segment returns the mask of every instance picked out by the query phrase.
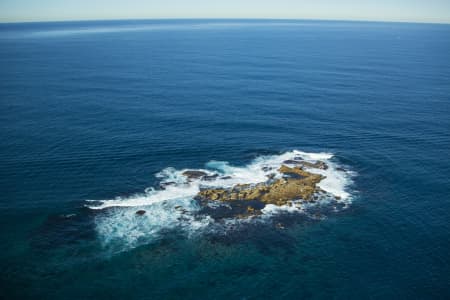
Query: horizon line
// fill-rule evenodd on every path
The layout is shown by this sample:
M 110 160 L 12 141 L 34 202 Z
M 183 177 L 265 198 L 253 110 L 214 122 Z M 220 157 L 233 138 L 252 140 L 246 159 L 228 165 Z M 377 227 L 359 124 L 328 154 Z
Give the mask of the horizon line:
M 300 21 L 345 22 L 377 23 L 391 23 L 414 24 L 444 25 L 450 25 L 450 21 L 446 22 L 436 21 L 437 22 L 429 21 L 418 21 L 396 20 L 374 20 L 352 19 L 341 19 L 313 18 L 315 19 L 307 18 L 291 18 L 255 17 L 238 18 L 230 17 L 217 18 L 201 17 L 189 17 L 185 18 L 171 17 L 157 17 L 153 18 L 118 18 L 92 19 L 46 20 L 24 21 L 0 21 L 0 24 L 21 24 L 44 23 L 60 23 L 79 22 L 112 21 L 135 21 L 168 20 L 212 20 L 252 20 L 295 21 Z

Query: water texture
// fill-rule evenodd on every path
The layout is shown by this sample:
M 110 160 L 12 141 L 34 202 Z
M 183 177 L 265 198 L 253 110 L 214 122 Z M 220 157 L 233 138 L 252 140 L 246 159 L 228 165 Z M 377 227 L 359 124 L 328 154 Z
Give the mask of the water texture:
M 176 20 L 168 21 L 118 21 L 0 24 L 0 229 L 0 299 L 365 299 L 445 299 L 450 297 L 450 197 L 450 25 L 314 21 L 240 20 Z M 279 207 L 267 206 L 260 217 L 244 220 L 232 218 L 215 219 L 193 199 L 202 185 L 225 186 L 246 182 L 257 183 L 265 178 L 264 165 L 278 166 L 285 160 L 299 155 L 306 159 L 326 161 L 330 166 L 320 187 L 341 200 L 324 201 L 312 206 Z M 202 170 L 222 176 L 206 183 L 184 181 L 183 170 Z M 135 211 L 145 208 L 146 214 L 138 218 Z

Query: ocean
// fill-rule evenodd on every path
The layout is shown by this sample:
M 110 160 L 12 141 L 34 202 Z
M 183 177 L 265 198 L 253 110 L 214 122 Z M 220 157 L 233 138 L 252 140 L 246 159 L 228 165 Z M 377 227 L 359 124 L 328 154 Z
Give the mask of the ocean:
M 291 20 L 128 20 L 108 21 L 0 24 L 0 225 L 0 299 L 449 299 L 450 287 L 450 25 L 430 24 Z M 329 169 L 315 171 L 326 177 L 319 186 L 329 196 L 307 205 L 265 205 L 257 216 L 229 215 L 230 207 L 201 204 L 195 196 L 201 189 L 260 183 L 287 160 L 324 161 Z M 185 170 L 205 172 L 211 180 L 186 180 Z

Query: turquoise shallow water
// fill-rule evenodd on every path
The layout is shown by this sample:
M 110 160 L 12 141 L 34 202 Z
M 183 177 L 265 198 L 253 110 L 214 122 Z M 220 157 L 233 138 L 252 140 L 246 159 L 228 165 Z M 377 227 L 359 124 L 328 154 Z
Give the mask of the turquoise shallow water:
M 13 24 L 0 24 L 0 186 L 3 194 L 0 200 L 0 297 L 7 299 L 179 299 L 259 299 L 335 298 L 339 299 L 448 298 L 450 266 L 449 184 L 450 168 L 450 25 L 343 22 L 194 20 L 190 21 L 128 21 Z M 282 213 L 260 222 L 227 226 L 205 225 L 196 218 L 173 223 L 167 206 L 149 206 L 149 222 L 138 223 L 127 215 L 127 208 L 91 209 L 87 200 L 110 200 L 121 197 L 129 201 L 149 197 L 144 191 L 159 184 L 158 173 L 165 169 L 206 168 L 209 161 L 223 161 L 244 169 L 261 156 L 278 155 L 294 150 L 335 155 L 330 161 L 353 172 L 346 189 L 351 195 L 351 204 L 344 209 L 321 208 L 311 214 Z

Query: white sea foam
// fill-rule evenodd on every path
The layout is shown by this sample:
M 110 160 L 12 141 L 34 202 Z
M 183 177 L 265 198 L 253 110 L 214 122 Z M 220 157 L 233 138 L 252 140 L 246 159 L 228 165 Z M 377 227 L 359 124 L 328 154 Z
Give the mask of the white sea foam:
M 120 242 L 125 242 L 126 248 L 153 241 L 161 237 L 161 233 L 167 230 L 179 229 L 187 235 L 192 235 L 203 231 L 215 221 L 208 216 L 196 214 L 201 208 L 194 198 L 202 187 L 219 187 L 228 188 L 238 184 L 255 184 L 266 181 L 269 174 L 275 174 L 275 178 L 279 178 L 283 175 L 277 171 L 284 161 L 299 158 L 309 162 L 323 161 L 329 166 L 327 170 L 309 168 L 308 171 L 326 176 L 319 184 L 319 187 L 327 192 L 316 202 L 320 204 L 331 200 L 341 202 L 346 206 L 351 203 L 351 194 L 348 190 L 351 183 L 352 173 L 337 169 L 341 167 L 334 161 L 332 153 L 310 153 L 294 150 L 277 155 L 260 156 L 245 166 L 234 166 L 224 161 L 211 161 L 206 164 L 204 169 L 192 169 L 190 170 L 202 171 L 210 175 L 218 174 L 216 177 L 210 177 L 208 181 L 199 179 L 188 180 L 182 173 L 187 169 L 179 170 L 172 168 L 167 168 L 155 175 L 166 188 L 162 189 L 148 188 L 144 193 L 126 197 L 119 197 L 107 200 L 88 200 L 87 207 L 96 210 L 102 210 L 109 208 L 104 214 L 99 214 L 96 221 L 97 231 L 105 245 L 111 245 Z M 268 205 L 262 210 L 262 218 L 268 217 L 281 212 L 302 212 L 311 205 L 300 202 L 282 206 Z M 145 214 L 141 216 L 136 215 L 136 210 L 146 210 Z
M 155 241 L 162 237 L 162 233 L 168 230 L 178 229 L 188 236 L 194 235 L 209 225 L 212 220 L 209 216 L 196 217 L 194 214 L 199 208 L 195 201 L 179 198 L 170 202 L 156 202 L 152 204 L 140 207 L 115 208 L 106 212 L 96 217 L 96 228 L 102 243 L 106 247 L 114 251 L 122 251 L 130 249 L 140 245 L 150 243 Z M 144 215 L 137 215 L 136 212 L 139 208 L 147 211 Z

